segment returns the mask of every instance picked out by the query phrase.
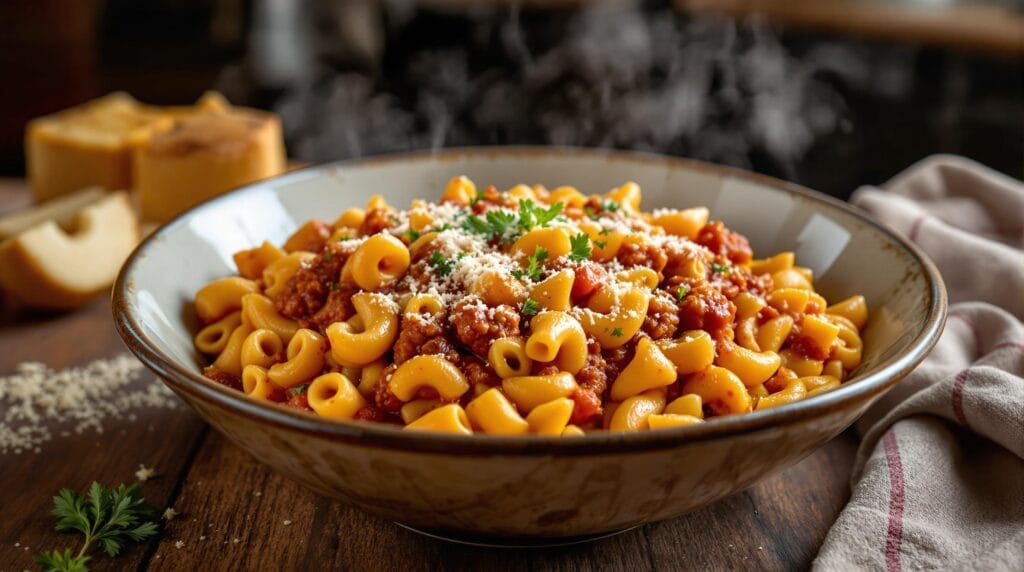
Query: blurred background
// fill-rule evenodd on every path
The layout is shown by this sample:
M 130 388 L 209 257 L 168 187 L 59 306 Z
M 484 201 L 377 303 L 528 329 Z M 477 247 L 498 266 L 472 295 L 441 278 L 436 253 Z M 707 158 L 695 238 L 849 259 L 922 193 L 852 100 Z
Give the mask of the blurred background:
M 26 121 L 118 89 L 155 104 L 190 103 L 209 88 L 221 91 L 234 103 L 269 109 L 281 114 L 290 156 L 300 161 L 319 162 L 402 150 L 485 144 L 557 144 L 649 150 L 729 164 L 783 177 L 843 198 L 862 184 L 878 184 L 930 153 L 955 153 L 971 157 L 1017 178 L 1024 178 L 1024 4 L 1019 0 L 701 0 L 652 1 L 509 0 L 18 0 L 0 3 L 0 68 L 6 81 L 0 92 L 0 175 L 17 176 L 24 172 L 22 141 Z

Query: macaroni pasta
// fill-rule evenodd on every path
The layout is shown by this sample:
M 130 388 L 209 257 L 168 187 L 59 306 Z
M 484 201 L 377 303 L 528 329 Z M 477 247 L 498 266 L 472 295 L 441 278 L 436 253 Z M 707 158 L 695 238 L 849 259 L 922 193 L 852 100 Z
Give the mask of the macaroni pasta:
M 467 434 L 575 437 L 594 431 L 643 431 L 700 424 L 711 418 L 777 407 L 831 391 L 847 381 L 864 356 L 861 332 L 868 320 L 868 306 L 862 295 L 829 301 L 815 291 L 813 271 L 799 265 L 792 251 L 755 260 L 746 239 L 713 219 L 707 207 L 641 211 L 641 187 L 626 182 L 603 195 L 587 195 L 572 187 L 516 186 L 503 192 L 458 176 L 448 183 L 438 204 L 419 200 L 403 211 L 375 195 L 366 207 L 347 209 L 331 223 L 311 220 L 280 245 L 263 242 L 234 255 L 239 275 L 215 280 L 195 293 L 195 311 L 202 325 L 195 337 L 196 350 L 212 359 L 204 374 L 255 399 L 284 404 L 327 418 L 391 423 L 409 430 Z

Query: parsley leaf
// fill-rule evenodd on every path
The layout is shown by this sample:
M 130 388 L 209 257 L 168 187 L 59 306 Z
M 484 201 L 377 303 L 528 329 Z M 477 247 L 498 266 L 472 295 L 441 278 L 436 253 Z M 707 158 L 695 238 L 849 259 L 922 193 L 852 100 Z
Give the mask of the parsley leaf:
M 452 271 L 458 259 L 449 259 L 440 253 L 440 251 L 435 250 L 432 253 L 429 263 L 435 270 L 439 276 L 444 277 L 448 276 Z
M 569 259 L 576 262 L 584 261 L 589 259 L 591 254 L 590 240 L 588 235 L 584 233 L 581 233 L 570 237 L 570 241 L 571 249 L 568 255 Z
M 611 335 L 617 337 L 621 337 L 625 334 L 624 333 L 621 327 L 616 327 L 612 330 Z
M 324 252 L 322 256 L 324 261 L 329 261 L 333 259 L 334 254 L 333 252 L 328 250 Z
M 608 199 L 604 199 L 601 203 L 602 209 L 605 211 L 614 213 L 620 209 L 620 204 L 614 200 Z
M 51 514 L 57 519 L 56 530 L 60 532 L 79 532 L 85 536 L 85 541 L 77 554 L 73 555 L 71 549 L 42 552 L 33 558 L 45 571 L 86 571 L 91 557 L 86 554 L 93 544 L 98 544 L 101 550 L 111 557 L 117 556 L 128 541 L 140 542 L 154 535 L 158 530 L 156 509 L 145 501 L 137 484 L 127 487 L 122 484 L 113 490 L 93 481 L 86 498 L 71 489 L 63 489 L 53 498 L 54 508 Z
M 527 258 L 528 265 L 525 273 L 532 281 L 539 281 L 543 276 L 543 269 L 541 265 L 549 256 L 547 249 L 537 246 L 534 253 Z
M 299 395 L 308 389 L 309 384 L 302 384 L 289 390 L 291 395 L 295 396 Z
M 528 231 L 535 227 L 545 227 L 561 213 L 564 207 L 563 203 L 559 202 L 546 209 L 538 206 L 532 200 L 524 199 L 519 199 L 519 226 L 523 231 Z
M 712 263 L 711 265 L 713 273 L 718 273 L 729 274 L 731 271 L 730 267 L 726 265 L 717 263 Z
M 338 242 L 343 242 L 354 239 L 354 237 L 350 236 L 343 236 L 345 235 L 338 237 Z
M 601 231 L 600 230 L 599 235 L 604 236 L 608 236 L 611 232 L 611 228 L 605 227 L 603 227 Z
M 608 243 L 605 241 L 595 240 L 594 243 L 597 247 L 603 249 L 607 247 Z
M 517 224 L 517 216 L 512 213 L 499 210 L 491 210 L 486 213 L 483 218 L 474 215 L 467 217 L 463 224 L 463 228 L 468 231 L 473 233 L 486 235 L 488 239 L 500 238 L 503 242 L 513 240 L 517 233 L 513 232 Z
M 330 291 L 335 292 L 336 292 L 340 290 L 340 285 L 336 282 L 332 282 L 330 285 Z
M 680 285 L 676 292 L 676 296 L 677 302 L 682 301 L 685 296 L 689 293 L 689 287 L 685 285 Z
M 527 299 L 523 304 L 521 310 L 522 315 L 527 316 L 533 316 L 537 314 L 539 310 L 539 303 L 535 300 L 531 299 Z
M 511 275 L 517 279 L 522 279 L 524 275 L 524 271 L 516 269 L 518 270 L 513 270 L 511 271 Z
M 421 232 L 413 229 L 409 229 L 403 233 L 403 237 L 410 243 L 414 242 L 416 240 L 421 236 Z

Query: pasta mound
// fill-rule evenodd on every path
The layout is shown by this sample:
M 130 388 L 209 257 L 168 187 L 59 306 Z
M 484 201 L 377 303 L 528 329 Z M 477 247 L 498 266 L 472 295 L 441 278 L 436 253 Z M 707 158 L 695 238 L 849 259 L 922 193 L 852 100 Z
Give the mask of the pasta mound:
M 401 211 L 375 195 L 365 209 L 347 209 L 334 222 L 308 221 L 279 247 L 267 242 L 234 255 L 239 275 L 214 281 L 197 292 L 194 306 L 204 327 L 195 337 L 196 348 L 213 359 L 203 373 L 254 398 L 306 410 L 326 418 L 390 423 L 412 430 L 468 434 L 578 436 L 593 431 L 638 431 L 704 423 L 708 417 L 744 413 L 791 403 L 837 388 L 861 362 L 863 345 L 859 334 L 868 318 L 865 298 L 856 295 L 831 305 L 814 290 L 812 270 L 797 265 L 792 251 L 756 260 L 746 238 L 710 218 L 708 208 L 640 210 L 641 189 L 629 182 L 603 195 L 585 195 L 572 187 L 517 186 L 502 192 L 492 186 L 482 190 L 464 176 L 450 180 L 439 203 L 417 200 Z

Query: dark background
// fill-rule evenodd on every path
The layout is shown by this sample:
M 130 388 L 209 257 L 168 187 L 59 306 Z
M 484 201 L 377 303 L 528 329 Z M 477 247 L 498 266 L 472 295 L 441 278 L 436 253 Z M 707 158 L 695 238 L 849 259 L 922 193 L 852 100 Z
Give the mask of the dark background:
M 126 90 L 142 101 L 162 104 L 191 102 L 207 89 L 219 89 L 234 102 L 281 112 L 292 157 L 313 162 L 415 148 L 484 144 L 567 144 L 652 150 L 730 164 L 784 177 L 843 198 L 862 184 L 879 184 L 921 158 L 934 153 L 961 153 L 1015 177 L 1024 178 L 1024 16 L 1019 2 L 849 2 L 845 0 L 722 2 L 617 2 L 549 1 L 513 2 L 248 0 L 38 0 L 0 3 L 0 68 L 6 81 L 0 93 L 0 175 L 23 174 L 22 140 L 25 121 L 115 90 Z

